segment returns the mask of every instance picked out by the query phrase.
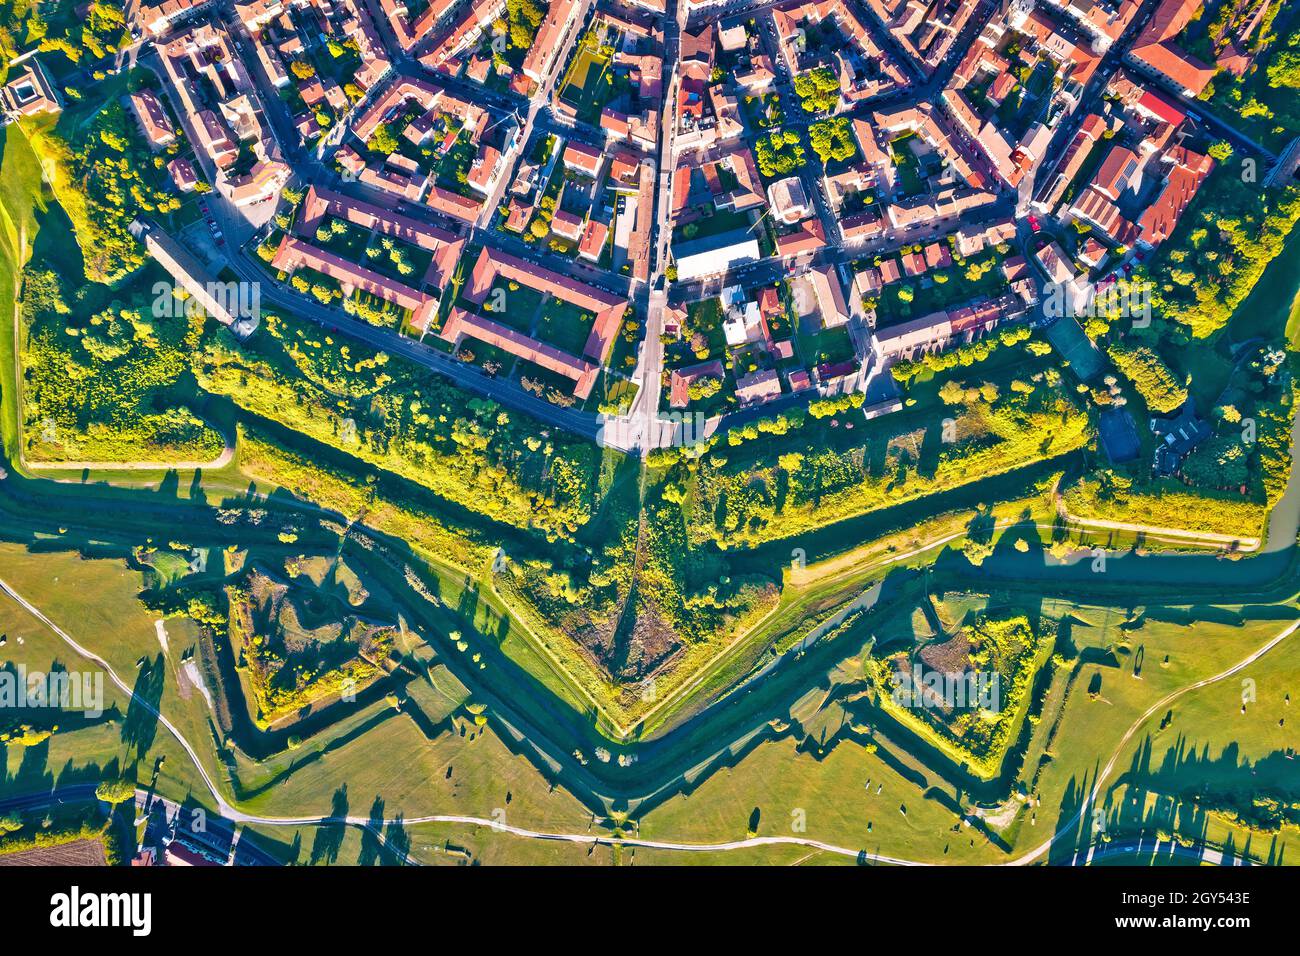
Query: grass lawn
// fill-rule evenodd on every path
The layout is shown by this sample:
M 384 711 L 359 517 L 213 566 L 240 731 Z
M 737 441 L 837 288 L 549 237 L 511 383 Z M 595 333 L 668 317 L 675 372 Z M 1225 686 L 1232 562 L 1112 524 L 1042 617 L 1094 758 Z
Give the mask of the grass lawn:
M 925 190 L 925 182 L 921 172 L 919 159 L 910 147 L 910 140 L 915 134 L 908 133 L 890 142 L 891 155 L 897 174 L 897 183 L 901 198 L 917 195 Z
M 539 339 L 573 355 L 581 355 L 591 330 L 593 317 L 582 309 L 553 296 L 546 304 L 537 335 Z
M 381 701 L 309 741 L 303 748 L 254 762 L 235 749 L 237 771 L 250 807 L 288 815 L 327 812 L 333 792 L 345 790 L 354 813 L 366 813 L 381 799 L 387 817 L 451 811 L 488 818 L 500 806 L 522 825 L 584 827 L 591 817 L 572 797 L 553 788 L 523 756 L 511 752 L 490 729 L 477 728 L 462 718 L 428 738 L 417 722 Z M 198 749 L 214 779 L 228 779 L 212 752 L 208 710 L 202 695 L 177 680 L 181 657 L 197 636 L 190 623 L 168 620 L 168 649 L 165 654 L 152 615 L 135 599 L 142 577 L 115 559 L 84 560 L 69 552 L 34 555 L 17 545 L 0 544 L 0 576 L 93 651 L 106 658 L 117 674 L 160 702 L 163 711 Z M 64 777 L 100 779 L 105 764 L 133 762 L 136 751 L 130 741 L 150 740 L 138 763 L 143 780 L 152 769 L 154 756 L 165 755 L 160 782 L 163 793 L 181 800 L 190 790 L 202 800 L 206 790 L 165 728 L 131 717 L 89 723 L 65 717 L 52 742 L 32 748 L 9 747 L 0 793 L 31 792 Z M 56 660 L 74 671 L 95 668 L 6 597 L 0 600 L 0 632 L 10 637 L 0 659 L 46 670 Z M 416 705 L 436 707 L 435 720 L 457 708 L 467 692 L 436 662 L 410 696 Z M 106 704 L 127 712 L 126 695 L 105 681 Z M 392 759 L 375 760 L 376 747 Z M 148 662 L 144 671 L 135 665 L 142 658 Z
M 768 92 L 756 96 L 747 95 L 742 98 L 742 111 L 748 127 L 754 130 L 764 130 L 779 127 L 784 120 L 784 113 L 781 107 L 779 94 Z
M 363 255 L 370 244 L 373 234 L 334 216 L 327 216 L 321 223 L 315 241 L 323 248 L 353 262 L 363 263 L 367 261 Z
M 17 278 L 36 234 L 36 214 L 43 209 L 40 161 L 18 123 L 0 130 L 0 140 L 3 144 L 3 158 L 0 162 L 0 309 L 4 309 L 4 318 L 0 325 L 0 422 L 6 457 L 11 459 L 16 456 L 19 431 L 16 398 L 13 386 L 17 357 L 14 353 L 14 305 L 17 295 Z
M 595 410 L 602 406 L 615 406 L 622 412 L 630 408 L 639 390 L 635 383 L 625 378 L 613 374 L 607 369 L 602 372 L 587 404 L 588 410 Z
M 490 319 L 527 334 L 531 331 L 544 297 L 542 293 L 522 285 L 512 289 L 508 280 L 498 279 L 488 293 L 484 301 L 483 314 Z M 472 311 L 480 311 L 467 302 L 466 306 Z M 504 304 L 504 309 L 498 309 L 497 304 Z
M 456 141 L 440 158 L 436 158 L 433 169 L 436 176 L 438 185 L 455 193 L 472 198 L 476 198 L 476 193 L 463 179 L 469 172 L 476 155 L 476 149 L 470 142 L 467 133 L 461 132 Z M 423 169 L 427 161 L 422 161 Z
M 158 637 L 155 619 L 136 598 L 143 578 L 118 559 L 83 560 L 75 552 L 32 554 L 20 545 L 0 543 L 0 576 L 81 644 L 108 661 L 115 673 L 144 697 L 156 703 L 196 746 L 210 775 L 221 776 L 207 727 L 209 713 L 201 695 L 190 690 L 182 696 L 176 680 L 181 654 L 192 645 L 196 632 L 188 622 L 168 621 L 166 625 L 170 650 L 165 656 Z M 207 792 L 193 767 L 169 733 L 146 715 L 128 711 L 126 695 L 103 677 L 105 704 L 117 706 L 119 714 L 112 739 L 102 732 L 79 734 L 68 748 L 59 747 L 59 763 L 45 757 L 47 766 L 73 768 L 115 760 L 124 768 L 137 760 L 141 779 L 147 781 L 155 756 L 167 754 L 162 773 L 163 791 L 179 799 L 192 789 L 197 795 Z M 0 599 L 0 630 L 11 638 L 0 652 L 0 660 L 15 662 L 23 658 L 34 669 L 43 659 L 46 670 L 56 660 L 71 671 L 99 672 L 98 665 L 81 659 L 64 641 L 6 597 Z M 68 729 L 76 729 L 82 722 L 68 721 Z
M 1166 345 L 1158 351 L 1181 381 L 1188 378 L 1188 392 L 1195 400 L 1199 413 L 1209 417 L 1218 399 L 1231 380 L 1234 364 L 1226 353 L 1227 341 L 1220 335 L 1205 339 L 1192 339 L 1186 346 L 1172 347 Z
M 644 331 L 643 327 L 628 332 L 626 321 L 623 327 L 615 338 L 614 344 L 606 358 L 608 368 L 630 375 L 635 368 L 638 350 L 640 344 L 644 337 Z
M 496 365 L 496 374 L 507 375 L 516 361 L 516 356 L 494 346 L 476 339 L 467 337 L 463 339 L 457 353 L 458 358 L 466 352 L 471 356 L 469 363 L 485 369 L 490 364 Z
M 611 67 L 611 58 L 598 51 L 594 39 L 588 36 L 579 46 L 561 89 L 560 98 L 575 109 L 579 120 L 590 123 L 598 121 L 605 104 L 610 100 L 614 84 Z
M 829 328 L 822 328 L 811 334 L 800 333 L 796 335 L 797 347 L 806 367 L 810 368 L 824 363 L 834 364 L 852 359 L 854 355 L 852 343 L 846 325 Z
M 706 218 L 682 226 L 674 230 L 674 244 L 696 239 L 714 236 L 741 229 L 749 229 L 754 222 L 750 211 L 740 211 L 716 209 Z
M 1017 775 L 1042 802 L 1033 814 L 1012 800 L 989 826 L 1008 845 L 1002 850 L 976 828 L 958 827 L 958 808 L 970 807 L 973 797 L 929 764 L 922 764 L 894 739 L 875 736 L 877 747 L 867 748 L 852 734 L 822 751 L 795 743 L 811 728 L 834 733 L 846 719 L 821 683 L 814 697 L 792 699 L 788 720 L 799 721 L 793 737 L 762 743 L 733 766 L 709 776 L 688 796 L 675 796 L 642 819 L 642 836 L 701 841 L 741 839 L 748 833 L 779 835 L 793 833 L 792 820 L 803 820 L 810 838 L 937 863 L 994 862 L 1038 845 L 1078 809 L 1074 793 L 1086 787 L 1136 715 L 1166 693 L 1223 670 L 1279 631 L 1286 622 L 1234 608 L 1208 609 L 1151 605 L 1136 625 L 1121 608 L 1050 599 L 1042 601 L 1039 614 L 1066 622 L 1070 641 L 1079 652 L 1119 647 L 1108 663 L 1079 663 L 1055 676 L 1045 687 L 1041 708 L 1044 718 L 1028 731 L 1028 760 Z M 1163 712 L 1152 717 L 1150 733 L 1163 738 L 1147 771 L 1144 756 L 1140 761 L 1145 788 L 1166 792 L 1171 787 L 1144 782 L 1171 760 L 1179 789 L 1208 785 L 1249 790 L 1257 784 L 1280 786 L 1290 764 L 1279 757 L 1286 729 L 1277 724 L 1286 711 L 1282 698 L 1300 651 L 1286 644 L 1261 660 L 1258 670 L 1259 701 L 1239 723 L 1241 681 L 1227 680 L 1189 695 L 1174 706 L 1173 724 L 1158 731 Z M 840 655 L 845 661 L 827 668 L 830 683 L 852 679 L 857 641 L 846 641 Z M 1144 730 L 1131 740 L 1108 783 L 1119 783 L 1150 735 Z M 962 618 L 963 602 L 944 601 L 940 618 L 951 625 Z M 1121 787 L 1106 798 L 1106 813 L 1119 817 L 1125 791 Z M 1259 773 L 1253 778 L 1240 765 L 1256 761 Z M 1164 751 L 1185 740 L 1176 759 Z M 1140 681 L 1132 677 L 1135 662 L 1140 662 Z M 1208 744 L 1209 764 L 1198 758 Z M 881 626 L 900 616 L 892 610 Z
M 549 784 L 525 757 L 512 753 L 495 733 L 469 725 L 461 717 L 456 728 L 449 727 L 430 740 L 411 718 L 385 706 L 363 734 L 343 738 L 335 746 L 283 754 L 255 768 L 269 785 L 247 803 L 261 813 L 291 815 L 319 812 L 333 801 L 345 800 L 353 814 L 367 814 L 380 800 L 385 817 L 454 813 L 490 818 L 496 810 L 504 811 L 511 822 L 523 826 L 586 827 L 591 814 L 563 790 L 551 791 Z
M 1281 253 L 1267 268 L 1257 284 L 1236 310 L 1228 326 L 1228 337 L 1237 344 L 1257 337 L 1272 340 L 1285 333 L 1289 341 L 1296 343 L 1297 326 L 1300 326 L 1300 229 L 1292 233 Z
M 725 336 L 722 329 L 722 309 L 720 300 L 716 297 L 687 304 L 687 319 L 682 332 L 682 339 L 669 345 L 666 350 L 667 366 L 677 368 L 722 357 L 725 351 Z M 707 341 L 708 353 L 703 359 L 697 356 L 690 350 L 690 341 L 695 333 L 703 334 Z
M 1218 608 L 1148 605 L 1139 626 L 1123 625 L 1129 614 L 1119 609 L 1068 604 L 1072 639 L 1079 648 L 1113 649 L 1079 665 L 1057 737 L 1038 783 L 1042 804 L 1037 831 L 1025 831 L 1025 846 L 1040 842 L 1047 833 L 1045 817 L 1063 822 L 1081 807 L 1080 791 L 1092 788 L 1100 764 L 1140 714 L 1167 694 L 1225 670 L 1261 646 L 1285 626 L 1285 609 Z M 1285 728 L 1277 726 L 1288 681 L 1280 675 L 1295 667 L 1295 648 L 1285 642 L 1247 671 L 1259 689 L 1259 704 L 1241 715 L 1242 678 L 1230 678 L 1191 694 L 1154 714 L 1128 742 L 1102 790 L 1101 809 L 1109 830 L 1123 830 L 1132 825 L 1118 783 L 1145 779 L 1168 763 L 1161 792 L 1195 787 L 1198 776 L 1220 784 L 1225 770 L 1236 769 L 1240 759 L 1262 759 L 1279 750 Z M 1238 771 L 1235 786 L 1250 790 L 1264 783 L 1262 778 Z M 1230 740 L 1235 750 L 1228 764 L 1201 763 L 1200 753 L 1212 761 L 1221 760 Z M 1052 853 L 1052 859 L 1064 861 L 1071 851 L 1067 848 Z M 1137 666 L 1141 680 L 1133 678 Z
M 1253 665 L 1248 672 L 1257 696 L 1241 713 L 1243 690 L 1241 679 L 1229 679 L 1189 693 L 1179 702 L 1174 721 L 1161 730 L 1162 715 L 1155 716 L 1137 735 L 1119 766 L 1130 773 L 1112 792 L 1111 824 L 1119 832 L 1150 835 L 1156 828 L 1194 838 L 1203 837 L 1216 847 L 1234 842 L 1239 852 L 1247 846 L 1252 857 L 1262 863 L 1294 842 L 1294 833 L 1270 834 L 1252 831 L 1218 813 L 1201 814 L 1189 798 L 1196 792 L 1228 794 L 1248 805 L 1252 797 L 1296 793 L 1294 761 L 1285 755 L 1295 742 L 1284 721 L 1292 715 L 1284 697 L 1295 687 L 1295 675 L 1300 667 L 1300 644 L 1288 640 Z
M 995 265 L 974 281 L 966 278 L 966 265 L 955 265 L 946 269 L 934 269 L 916 277 L 906 277 L 883 288 L 877 296 L 878 326 L 887 327 L 984 297 L 996 297 L 1006 290 L 1007 284 L 1002 270 Z M 913 297 L 911 301 L 904 301 L 899 294 L 905 289 L 910 290 Z M 935 277 L 942 277 L 946 280 L 940 283 Z
M 643 838 L 700 842 L 744 839 L 752 826 L 758 836 L 798 836 L 910 858 L 949 863 L 988 863 L 997 859 L 996 849 L 983 838 L 970 847 L 968 832 L 950 833 L 957 819 L 939 800 L 927 799 L 909 770 L 853 742 L 841 743 L 823 757 L 802 751 L 791 738 L 762 743 L 736 766 L 708 777 L 688 796 L 676 796 L 651 812 L 640 824 Z M 765 852 L 754 862 L 778 859 Z M 793 828 L 799 821 L 807 827 L 800 833 Z M 725 855 L 720 862 L 739 862 Z M 812 853 L 808 849 L 795 860 Z

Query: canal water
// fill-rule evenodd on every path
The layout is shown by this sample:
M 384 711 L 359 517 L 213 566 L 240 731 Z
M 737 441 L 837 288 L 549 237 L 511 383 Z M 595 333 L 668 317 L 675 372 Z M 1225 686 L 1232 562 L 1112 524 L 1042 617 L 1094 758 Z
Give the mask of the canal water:
M 1240 586 L 1244 588 L 1266 585 L 1287 571 L 1300 529 L 1300 476 L 1295 454 L 1300 444 L 1300 414 L 1292 429 L 1291 472 L 1287 488 L 1270 514 L 1265 545 L 1260 554 L 1235 561 L 1207 555 L 1154 554 L 1143 556 L 1128 553 L 1107 557 L 1105 573 L 1118 575 L 1125 583 L 1176 588 L 1183 586 Z M 1294 229 L 1282 253 L 1269 265 L 1259 283 L 1235 313 L 1226 333 L 1239 342 L 1256 337 L 1266 338 L 1284 328 L 1293 349 L 1300 347 L 1300 228 Z M 1046 564 L 1039 555 L 1000 552 L 981 565 L 981 572 L 994 576 L 1024 580 L 1089 580 L 1094 573 L 1090 558 L 1068 565 Z

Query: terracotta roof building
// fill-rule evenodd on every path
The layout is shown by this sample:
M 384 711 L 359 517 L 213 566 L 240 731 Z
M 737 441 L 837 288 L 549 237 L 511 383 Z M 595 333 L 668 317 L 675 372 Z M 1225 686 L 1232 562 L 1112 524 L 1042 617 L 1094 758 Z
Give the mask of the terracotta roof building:
M 952 324 L 946 311 L 939 311 L 902 323 L 875 330 L 873 337 L 873 349 L 882 362 L 890 362 L 901 359 L 912 359 L 917 355 L 941 350 L 947 346 L 953 335 Z
M 1147 26 L 1134 43 L 1130 55 L 1132 59 L 1166 80 L 1181 94 L 1188 97 L 1198 97 L 1213 77 L 1216 68 L 1207 65 L 1186 53 L 1176 42 L 1186 25 L 1202 11 L 1203 0 L 1162 0 Z
M 598 220 L 592 219 L 585 224 L 578 248 L 578 256 L 593 262 L 598 261 L 603 253 L 609 231 L 608 225 Z
M 1187 207 L 1214 166 L 1213 159 L 1179 146 L 1169 151 L 1163 159 L 1161 166 L 1167 166 L 1167 171 L 1159 193 L 1138 219 L 1139 241 L 1149 247 L 1158 245 L 1170 236 Z
M 473 268 L 464 294 L 467 300 L 477 305 L 483 302 L 498 276 L 515 281 L 534 290 L 547 293 L 594 315 L 594 321 L 583 354 L 595 362 L 603 364 L 620 326 L 628 301 L 613 294 L 552 271 L 494 248 L 484 247 Z
M 562 155 L 565 166 L 593 178 L 597 176 L 603 164 L 604 156 L 604 151 L 575 140 L 570 140 L 566 145 Z
M 167 165 L 168 172 L 177 188 L 183 192 L 193 191 L 198 182 L 198 177 L 191 163 L 186 158 L 177 158 L 170 161 Z
M 155 36 L 159 36 L 167 32 L 173 21 L 187 13 L 205 5 L 209 0 L 161 0 L 161 2 L 152 4 L 141 4 L 135 8 L 135 19 L 144 30 Z
M 505 0 L 474 0 L 460 17 L 443 31 L 429 52 L 418 57 L 418 61 L 432 71 L 447 71 L 457 62 L 456 58 L 480 37 L 483 30 L 503 13 L 506 7 Z M 414 33 L 414 39 L 418 45 L 422 40 L 422 34 Z M 459 7 L 459 2 L 451 5 Z
M 147 88 L 129 96 L 129 102 L 151 148 L 156 149 L 166 146 L 174 141 L 176 137 L 175 131 L 165 110 L 155 93 Z
M 679 409 L 687 407 L 690 401 L 689 389 L 692 384 L 703 379 L 713 378 L 721 380 L 726 376 L 720 360 L 712 360 L 672 371 L 670 377 L 670 406 Z
M 757 404 L 780 396 L 782 392 L 779 373 L 774 369 L 754 371 L 736 379 L 734 394 L 741 405 Z
M 774 216 L 779 220 L 789 225 L 808 217 L 812 212 L 811 205 L 805 193 L 801 179 L 797 175 L 776 181 L 769 186 L 767 191 L 769 202 Z
M 553 233 L 570 241 L 577 241 L 581 235 L 584 223 L 581 217 L 563 210 L 556 210 L 553 215 L 551 226 Z
M 812 218 L 802 222 L 796 231 L 778 237 L 776 244 L 778 257 L 787 257 L 812 252 L 826 245 L 825 231 L 819 218 Z
M 577 0 L 551 0 L 547 13 L 539 28 L 522 66 L 523 74 L 539 84 L 550 69 L 557 54 L 563 47 L 561 41 L 579 7 Z
M 437 185 L 431 185 L 424 201 L 430 207 L 449 216 L 470 223 L 475 223 L 482 208 L 483 202 L 454 192 Z
M 844 296 L 843 289 L 834 266 L 824 266 L 812 269 L 808 274 L 824 327 L 832 327 L 841 326 L 848 322 L 850 315 L 848 306 Z

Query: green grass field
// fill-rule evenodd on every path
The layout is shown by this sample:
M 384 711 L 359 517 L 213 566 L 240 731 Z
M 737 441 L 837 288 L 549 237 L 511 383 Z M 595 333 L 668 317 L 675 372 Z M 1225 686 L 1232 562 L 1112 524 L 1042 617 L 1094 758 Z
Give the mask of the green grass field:
M 41 164 L 19 125 L 11 125 L 3 131 L 3 153 L 0 157 L 0 302 L 4 311 L 3 333 L 0 337 L 0 394 L 3 398 L 0 408 L 0 425 L 4 434 L 6 457 L 15 458 L 19 432 L 15 390 L 12 384 L 15 380 L 14 305 L 18 293 L 17 278 L 26 259 L 36 232 L 35 225 L 37 214 L 43 209 Z
M 560 98 L 575 109 L 578 119 L 590 123 L 598 121 L 601 112 L 611 97 L 613 86 L 611 74 L 611 59 L 596 48 L 592 39 L 588 36 L 579 47 L 561 87 Z

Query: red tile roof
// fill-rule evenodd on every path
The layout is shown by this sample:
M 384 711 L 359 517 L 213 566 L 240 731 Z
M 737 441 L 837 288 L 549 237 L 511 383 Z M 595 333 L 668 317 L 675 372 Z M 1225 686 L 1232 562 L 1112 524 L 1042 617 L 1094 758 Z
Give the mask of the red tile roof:
M 778 256 L 785 257 L 811 251 L 823 247 L 826 243 L 824 229 L 819 219 L 813 218 L 802 222 L 799 229 L 792 233 L 778 237 L 776 245 Z
M 1147 26 L 1135 42 L 1131 54 L 1134 58 L 1179 87 L 1179 91 L 1198 96 L 1209 83 L 1216 70 L 1186 53 L 1176 42 L 1185 27 L 1202 9 L 1204 0 L 1163 0 L 1156 10 Z
M 586 222 L 578 248 L 579 255 L 592 261 L 597 261 L 601 257 L 608 234 L 608 225 L 598 220 L 593 219 Z
M 554 233 L 563 238 L 576 241 L 580 237 L 583 227 L 583 221 L 581 217 L 563 210 L 556 210 L 553 215 L 551 226 Z
M 777 397 L 782 393 L 779 373 L 774 369 L 758 370 L 736 379 L 734 394 L 741 404 L 759 403 Z
M 604 156 L 603 151 L 597 148 L 578 141 L 570 140 L 566 145 L 562 155 L 563 161 L 566 166 L 580 170 L 593 178 L 599 170 Z
M 553 63 L 553 59 L 561 47 L 560 40 L 578 8 L 578 0 L 551 0 L 546 16 L 539 27 L 522 66 L 522 73 L 536 82 L 540 82 Z
M 130 102 L 151 146 L 163 146 L 175 140 L 175 131 L 162 105 L 155 94 L 150 89 L 144 89 L 130 96 Z
M 1174 161 L 1160 193 L 1142 214 L 1137 223 L 1141 241 L 1153 246 L 1158 245 L 1171 235 L 1178 221 L 1214 165 L 1210 158 L 1181 147 L 1177 147 L 1168 154 Z
M 483 205 L 482 201 L 463 196 L 436 185 L 432 185 L 424 201 L 432 208 L 458 219 L 472 223 L 476 222 Z
M 575 382 L 574 397 L 585 400 L 590 394 L 600 371 L 600 366 L 568 354 L 548 344 L 540 342 L 526 335 L 460 308 L 453 309 L 440 335 L 445 340 L 453 343 L 466 335 L 531 362 L 543 368 L 571 379 Z
M 498 276 L 503 276 L 535 290 L 548 293 L 574 306 L 594 313 L 595 319 L 583 354 L 594 361 L 603 363 L 621 322 L 627 300 L 491 247 L 484 247 L 472 271 L 464 297 L 478 305 L 484 300 Z
M 721 379 L 726 375 L 719 359 L 671 371 L 670 380 L 670 405 L 674 408 L 684 408 L 690 403 L 689 386 L 702 378 L 716 378 Z

